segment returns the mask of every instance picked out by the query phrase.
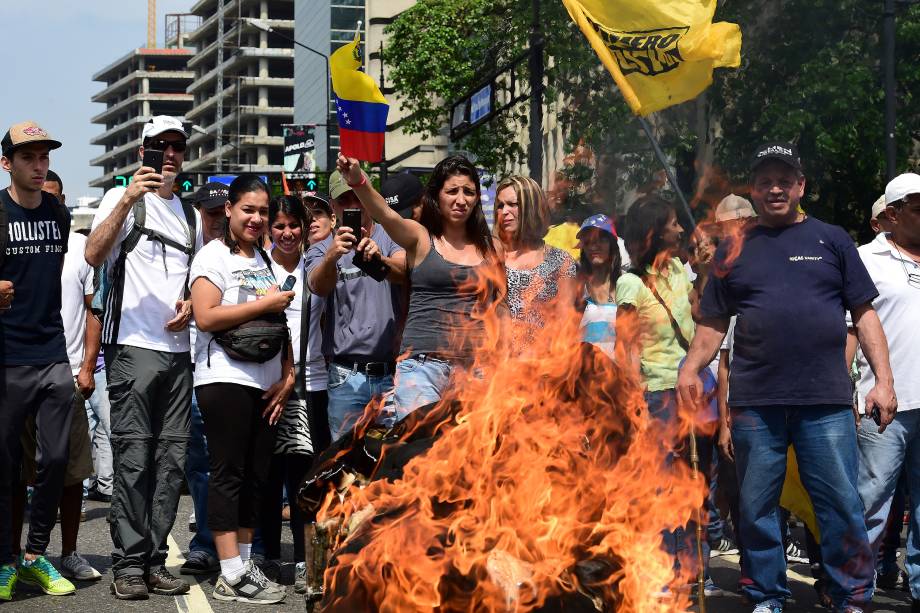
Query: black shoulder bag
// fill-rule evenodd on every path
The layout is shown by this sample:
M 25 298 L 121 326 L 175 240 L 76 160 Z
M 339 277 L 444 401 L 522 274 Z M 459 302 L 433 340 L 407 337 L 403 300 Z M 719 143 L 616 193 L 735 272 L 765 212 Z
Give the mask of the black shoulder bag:
M 290 334 L 285 313 L 265 313 L 256 318 L 238 325 L 230 329 L 214 334 L 212 340 L 217 342 L 231 359 L 250 362 L 263 363 L 272 359 L 290 344 Z M 255 247 L 271 271 L 271 261 L 260 245 Z M 210 352 L 208 360 L 210 367 Z

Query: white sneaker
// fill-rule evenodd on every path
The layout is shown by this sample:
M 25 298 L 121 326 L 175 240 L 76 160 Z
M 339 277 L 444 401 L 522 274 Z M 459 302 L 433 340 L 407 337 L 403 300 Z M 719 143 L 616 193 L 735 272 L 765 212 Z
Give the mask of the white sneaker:
M 101 579 L 102 575 L 88 563 L 88 561 L 76 552 L 74 552 L 66 556 L 62 556 L 60 563 L 60 571 L 63 576 L 77 580 L 92 581 Z
M 765 601 L 756 605 L 752 612 L 753 613 L 782 613 L 783 609 L 783 605 L 781 601 L 772 598 L 771 600 Z
M 215 599 L 223 601 L 235 601 L 253 604 L 273 604 L 283 601 L 286 595 L 285 591 L 280 591 L 271 585 L 254 564 L 247 562 L 246 572 L 232 585 L 222 574 L 218 578 L 211 596 Z

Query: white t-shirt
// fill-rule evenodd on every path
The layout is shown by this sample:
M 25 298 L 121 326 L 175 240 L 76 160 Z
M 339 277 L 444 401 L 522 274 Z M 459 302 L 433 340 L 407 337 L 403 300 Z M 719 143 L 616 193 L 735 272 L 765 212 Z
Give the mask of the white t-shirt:
M 125 265 L 125 279 L 118 336 L 116 340 L 109 336 L 109 313 L 103 326 L 103 343 L 111 342 L 159 351 L 177 353 L 190 351 L 188 328 L 177 332 L 166 331 L 165 324 L 176 316 L 176 301 L 183 298 L 188 265 L 188 256 L 175 248 L 163 245 L 144 236 L 128 256 Z M 187 244 L 189 230 L 180 200 L 176 196 L 167 201 L 152 193 L 144 195 L 146 206 L 145 227 L 159 232 L 180 244 Z M 93 222 L 94 230 L 110 215 L 125 192 L 125 188 L 115 188 L 108 191 L 103 198 Z M 106 261 L 109 281 L 123 242 L 134 225 L 133 208 L 128 214 Z M 200 217 L 196 223 L 196 252 L 203 244 Z
M 195 257 L 190 274 L 190 288 L 198 278 L 204 277 L 222 291 L 221 305 L 235 305 L 256 300 L 265 295 L 268 289 L 277 283 L 270 265 L 257 252 L 252 259 L 240 254 L 232 254 L 221 240 L 210 241 Z M 282 353 L 264 363 L 241 361 L 229 358 L 223 348 L 216 342 L 212 342 L 213 335 L 198 328 L 196 336 L 194 381 L 195 387 L 211 383 L 232 383 L 265 390 L 281 379 Z
M 908 285 L 908 273 L 920 274 L 920 266 L 901 250 L 901 254 L 887 239 L 885 233 L 880 233 L 875 240 L 858 248 L 859 254 L 879 292 L 879 296 L 872 303 L 879 317 L 888 342 L 889 356 L 898 403 L 898 412 L 920 408 L 920 360 L 917 355 L 920 344 L 920 289 Z M 860 377 L 856 385 L 859 411 L 865 413 L 865 397 L 875 385 L 875 377 L 863 352 L 857 351 L 857 366 Z M 851 316 L 847 311 L 847 326 L 853 327 Z
M 86 261 L 84 257 L 86 238 L 80 234 L 71 233 L 68 238 L 68 250 L 64 259 L 61 283 L 61 313 L 68 356 L 72 372 L 76 376 L 79 372 L 83 362 L 86 319 L 85 296 L 94 294 L 94 270 Z
M 328 376 L 325 359 L 322 353 L 322 332 L 320 328 L 320 319 L 325 307 L 325 299 L 311 293 L 310 302 L 310 321 L 309 338 L 306 356 L 307 365 L 306 370 L 306 391 L 319 391 L 327 389 Z M 302 257 L 293 272 L 289 272 L 282 266 L 273 260 L 272 267 L 279 286 L 283 285 L 288 275 L 293 275 L 296 280 L 294 286 L 295 298 L 285 311 L 291 334 L 293 355 L 295 362 L 299 364 L 301 347 L 301 324 L 303 292 L 303 284 L 305 265 Z

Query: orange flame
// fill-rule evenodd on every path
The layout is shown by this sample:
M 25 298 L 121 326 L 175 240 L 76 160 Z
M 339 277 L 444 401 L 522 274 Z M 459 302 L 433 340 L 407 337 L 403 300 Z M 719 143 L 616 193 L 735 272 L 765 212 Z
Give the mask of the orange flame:
M 686 592 L 672 590 L 670 600 L 659 599 L 661 587 L 685 585 L 691 579 L 689 567 L 675 578 L 672 557 L 663 551 L 661 531 L 686 525 L 706 495 L 702 479 L 694 479 L 687 464 L 666 465 L 665 457 L 689 428 L 685 422 L 668 429 L 649 419 L 635 368 L 620 367 L 589 345 L 580 344 L 579 313 L 550 304 L 545 327 L 535 335 L 526 351 L 510 345 L 503 334 L 511 324 L 503 310 L 493 305 L 479 314 L 487 332 L 470 368 L 456 368 L 450 388 L 437 406 L 427 410 L 403 438 L 408 441 L 421 425 L 439 434 L 427 450 L 408 461 L 399 479 L 373 481 L 364 487 L 352 485 L 344 495 L 328 495 L 318 520 L 341 522 L 348 530 L 325 577 L 324 610 L 400 612 L 423 611 L 532 611 L 552 600 L 592 602 L 601 610 L 636 612 L 686 610 L 690 602 Z M 481 277 L 482 292 L 501 284 L 503 271 Z

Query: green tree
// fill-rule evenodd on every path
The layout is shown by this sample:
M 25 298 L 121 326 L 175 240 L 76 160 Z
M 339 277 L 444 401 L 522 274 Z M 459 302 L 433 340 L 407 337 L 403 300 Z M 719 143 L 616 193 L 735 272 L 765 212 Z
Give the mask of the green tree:
M 713 86 L 699 99 L 657 113 L 653 118 L 660 144 L 675 166 L 682 189 L 697 207 L 696 217 L 705 217 L 710 205 L 730 187 L 743 192 L 748 154 L 759 142 L 769 139 L 790 139 L 798 142 L 808 178 L 808 211 L 854 231 L 865 231 L 868 208 L 884 187 L 884 113 L 881 64 L 881 0 L 725 0 L 718 8 L 715 19 L 740 23 L 743 33 L 742 66 L 736 70 L 716 70 Z M 449 105 L 491 73 L 528 48 L 531 0 L 421 0 L 387 27 L 391 39 L 384 53 L 397 94 L 410 113 L 405 127 L 422 134 L 440 134 L 449 123 Z M 579 30 L 572 23 L 560 1 L 541 2 L 546 62 L 546 101 L 563 125 L 567 152 L 581 146 L 593 152 L 593 174 L 576 164 L 559 178 L 578 196 L 568 206 L 610 210 L 623 207 L 617 201 L 631 188 L 649 189 L 663 185 L 660 170 L 638 125 Z M 900 169 L 907 169 L 911 155 L 915 165 L 920 127 L 920 106 L 917 102 L 920 64 L 908 59 L 920 57 L 920 6 L 915 5 L 898 12 L 898 134 Z M 524 161 L 525 153 L 516 135 L 527 130 L 527 106 L 525 102 L 475 130 L 461 146 L 478 156 L 480 164 L 499 172 Z

